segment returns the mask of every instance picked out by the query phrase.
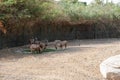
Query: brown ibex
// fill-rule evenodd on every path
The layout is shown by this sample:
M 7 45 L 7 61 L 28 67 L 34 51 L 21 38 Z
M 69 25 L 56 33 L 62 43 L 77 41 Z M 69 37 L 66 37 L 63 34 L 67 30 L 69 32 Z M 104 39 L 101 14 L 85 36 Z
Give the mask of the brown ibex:
M 31 44 L 30 47 L 31 52 L 36 51 L 40 53 L 40 52 L 44 50 L 40 47 L 40 44 Z

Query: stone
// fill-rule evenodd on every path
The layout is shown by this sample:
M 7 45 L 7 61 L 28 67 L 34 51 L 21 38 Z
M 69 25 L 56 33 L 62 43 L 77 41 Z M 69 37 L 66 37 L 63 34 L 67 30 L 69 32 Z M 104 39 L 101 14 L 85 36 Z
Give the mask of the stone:
M 113 56 L 107 59 L 100 64 L 100 71 L 103 77 L 109 80 L 120 80 L 120 55 L 115 55 L 117 56 Z

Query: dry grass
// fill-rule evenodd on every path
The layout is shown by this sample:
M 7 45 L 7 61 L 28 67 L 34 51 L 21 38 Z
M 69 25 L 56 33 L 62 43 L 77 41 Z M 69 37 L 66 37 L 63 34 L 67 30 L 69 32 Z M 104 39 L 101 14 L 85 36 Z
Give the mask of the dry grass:
M 77 40 L 71 41 L 69 42 L 69 46 L 68 48 L 64 50 L 60 50 L 52 52 L 49 52 L 41 54 L 25 54 L 18 52 L 15 51 L 18 50 L 22 50 L 23 48 L 24 47 L 20 47 L 8 49 L 4 49 L 0 51 L 0 80 L 103 80 L 101 75 L 99 71 L 99 64 L 104 60 L 109 57 L 113 55 L 116 55 L 120 53 L 120 43 L 119 39 L 103 39 L 99 40 Z M 80 42 L 80 47 L 79 45 Z

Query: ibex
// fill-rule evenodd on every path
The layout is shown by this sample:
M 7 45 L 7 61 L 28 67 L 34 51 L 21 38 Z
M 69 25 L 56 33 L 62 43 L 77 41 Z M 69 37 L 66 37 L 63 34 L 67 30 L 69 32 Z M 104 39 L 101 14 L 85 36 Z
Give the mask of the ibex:
M 62 50 L 63 47 L 67 48 L 68 41 L 64 40 L 64 41 L 59 40 L 55 40 L 54 42 L 54 46 L 57 50 L 59 46 Z
M 30 47 L 31 52 L 33 53 L 33 51 L 36 51 L 40 53 L 43 49 L 40 47 L 40 44 L 31 44 Z

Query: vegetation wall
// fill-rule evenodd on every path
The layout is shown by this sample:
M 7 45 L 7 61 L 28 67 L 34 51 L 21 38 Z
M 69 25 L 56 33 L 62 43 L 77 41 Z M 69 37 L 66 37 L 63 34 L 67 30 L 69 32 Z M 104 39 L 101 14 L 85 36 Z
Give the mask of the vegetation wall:
M 119 38 L 120 36 L 120 4 L 115 4 L 111 2 L 107 2 L 107 0 L 104 4 L 104 0 L 95 0 L 90 4 L 88 5 L 84 3 L 79 2 L 76 0 L 61 0 L 60 2 L 56 2 L 52 0 L 1 0 L 0 5 L 0 21 L 2 24 L 2 26 L 0 26 L 0 48 L 6 47 L 17 46 L 21 45 L 28 44 L 31 37 L 38 37 L 40 40 L 47 39 L 50 41 L 57 39 L 65 39 L 69 40 L 76 39 L 87 39 L 106 38 Z

